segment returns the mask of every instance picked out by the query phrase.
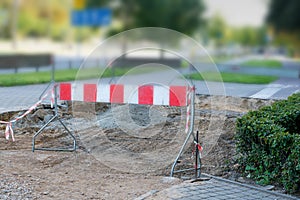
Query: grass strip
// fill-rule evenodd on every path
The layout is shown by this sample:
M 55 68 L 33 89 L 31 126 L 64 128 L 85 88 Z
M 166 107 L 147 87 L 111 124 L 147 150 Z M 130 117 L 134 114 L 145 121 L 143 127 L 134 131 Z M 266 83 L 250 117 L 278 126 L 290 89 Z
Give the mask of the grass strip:
M 253 67 L 257 67 L 274 68 L 280 68 L 282 67 L 282 63 L 279 61 L 278 60 L 266 59 L 259 60 L 253 59 L 254 60 L 249 60 L 241 64 L 241 66 Z
M 223 73 L 208 72 L 204 72 L 200 74 L 199 73 L 195 73 L 190 75 L 185 76 L 188 78 L 190 78 L 196 80 L 204 80 L 209 81 L 224 82 L 239 83 L 250 84 L 267 84 L 272 82 L 278 79 L 279 78 L 275 76 L 259 75 L 251 75 L 247 74 L 231 73 L 221 72 Z
M 9 74 L 1 74 L 0 77 L 0 86 L 12 86 L 21 85 L 36 84 L 47 83 L 51 81 L 51 72 L 47 71 L 44 72 L 29 72 L 25 73 Z M 98 70 L 100 69 L 94 68 L 88 68 L 90 69 L 81 70 L 79 75 L 78 73 L 78 69 L 71 69 L 59 70 L 55 71 L 55 81 L 59 82 L 64 81 L 72 81 L 76 79 L 81 79 L 79 80 L 97 78 L 101 75 L 101 71 Z M 110 77 L 113 75 L 118 76 L 122 75 L 128 71 L 124 69 L 115 69 L 114 72 L 110 69 L 106 69 L 103 73 L 101 77 Z
M 128 73 L 130 75 L 146 73 L 157 71 L 162 69 L 149 66 L 149 67 L 137 69 L 132 70 L 132 68 L 126 67 L 115 67 L 114 69 L 108 68 L 107 69 L 91 68 L 81 69 L 80 71 L 77 69 L 69 69 L 59 70 L 55 71 L 55 81 L 59 82 L 66 81 L 82 80 L 98 78 L 103 78 L 115 76 L 121 76 Z M 51 71 L 44 71 L 42 72 L 31 72 L 12 74 L 0 74 L 0 86 L 12 86 L 21 85 L 38 84 L 47 83 L 51 81 Z

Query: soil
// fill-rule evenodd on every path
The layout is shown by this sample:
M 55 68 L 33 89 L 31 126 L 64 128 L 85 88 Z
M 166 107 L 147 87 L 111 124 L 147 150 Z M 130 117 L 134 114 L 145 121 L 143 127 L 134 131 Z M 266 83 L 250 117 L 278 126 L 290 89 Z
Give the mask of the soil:
M 150 191 L 159 191 L 179 183 L 188 178 L 193 178 L 195 172 L 175 174 L 175 178 L 166 178 L 170 173 L 171 166 L 186 136 L 184 132 L 186 116 L 185 108 L 173 108 L 157 106 L 88 104 L 75 103 L 59 110 L 59 115 L 63 122 L 74 134 L 78 142 L 76 152 L 48 151 L 38 151 L 32 152 L 32 137 L 41 126 L 53 116 L 53 112 L 46 104 L 16 123 L 14 127 L 16 142 L 7 141 L 4 137 L 0 137 L 0 199 L 134 199 Z M 253 99 L 232 97 L 206 96 L 197 96 L 195 114 L 195 132 L 199 131 L 199 141 L 203 148 L 202 157 L 202 172 L 246 183 L 253 183 L 238 173 L 238 168 L 234 137 L 236 119 L 250 110 L 257 109 L 262 106 L 272 104 L 272 100 Z M 57 120 L 47 126 L 37 138 L 36 147 L 72 147 L 72 139 L 62 125 Z M 191 138 L 176 168 L 181 169 L 193 166 L 193 156 L 194 146 Z M 7 120 L 19 115 L 25 111 L 14 113 L 1 113 L 0 120 Z M 4 134 L 5 126 L 1 124 L 0 129 Z

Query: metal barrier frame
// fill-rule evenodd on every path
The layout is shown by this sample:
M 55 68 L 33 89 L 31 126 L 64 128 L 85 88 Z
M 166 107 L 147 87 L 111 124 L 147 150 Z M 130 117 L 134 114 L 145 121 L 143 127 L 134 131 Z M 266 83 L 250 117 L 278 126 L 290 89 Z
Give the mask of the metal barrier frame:
M 186 146 L 187 145 L 190 138 L 192 135 L 195 144 L 198 145 L 198 132 L 197 130 L 197 135 L 195 136 L 194 132 L 194 128 L 195 108 L 195 104 L 194 106 L 195 100 L 195 87 L 193 86 L 189 89 L 190 94 L 187 95 L 187 102 L 188 102 L 189 95 L 191 95 L 190 104 L 191 108 L 190 113 L 191 111 L 191 117 L 188 131 L 184 142 L 173 164 L 171 169 L 170 176 L 173 177 L 175 173 L 179 173 L 182 172 L 195 170 L 195 178 L 199 178 L 201 174 L 201 156 L 196 146 L 196 162 L 195 168 L 185 169 L 179 170 L 175 170 L 175 168 L 180 158 L 183 153 Z
M 52 84 L 54 85 L 54 116 L 44 125 L 37 131 L 33 137 L 32 142 L 32 151 L 38 150 L 51 151 L 76 151 L 76 138 L 63 122 L 60 117 L 58 111 L 58 105 L 57 100 L 58 102 L 57 86 L 59 86 L 55 84 L 54 77 L 54 68 L 52 71 L 52 80 L 44 91 L 40 97 L 41 99 L 41 97 Z M 195 170 L 195 178 L 199 178 L 201 174 L 201 157 L 199 151 L 197 147 L 198 143 L 198 132 L 197 130 L 197 135 L 195 136 L 194 132 L 195 104 L 195 88 L 193 85 L 192 87 L 188 87 L 187 100 L 187 112 L 190 112 L 190 122 L 188 127 L 188 131 L 184 142 L 178 154 L 173 163 L 170 174 L 171 178 L 176 173 Z M 71 149 L 63 148 L 36 148 L 35 145 L 36 137 L 38 137 L 49 124 L 57 119 L 60 123 L 71 137 L 72 137 L 73 141 L 73 146 Z M 176 170 L 175 171 L 176 164 L 177 166 L 178 161 L 182 155 L 187 144 L 192 135 L 193 139 L 193 140 L 196 145 L 196 153 L 195 168 L 190 169 Z M 188 106 L 190 106 L 190 111 L 188 111 Z
M 32 152 L 36 151 L 35 150 L 54 151 L 76 151 L 76 148 L 77 144 L 75 136 L 72 133 L 63 122 L 60 117 L 58 111 L 58 101 L 57 86 L 58 86 L 55 82 L 54 76 L 55 68 L 54 63 L 52 66 L 51 78 L 52 80 L 51 81 L 42 93 L 39 98 L 40 100 L 45 93 L 50 87 L 52 84 L 54 88 L 54 113 L 53 117 L 38 130 L 33 137 L 32 142 Z M 73 147 L 71 148 L 36 148 L 35 143 L 36 139 L 51 122 L 56 121 L 54 120 L 58 120 L 60 123 L 71 137 L 72 137 L 73 143 Z

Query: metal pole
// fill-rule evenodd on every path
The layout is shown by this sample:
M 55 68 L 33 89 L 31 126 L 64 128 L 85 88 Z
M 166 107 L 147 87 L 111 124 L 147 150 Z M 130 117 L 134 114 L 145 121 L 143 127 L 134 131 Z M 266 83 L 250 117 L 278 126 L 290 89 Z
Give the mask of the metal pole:
M 55 115 L 59 116 L 58 115 L 58 108 L 57 97 L 58 99 L 57 91 L 57 87 L 58 86 L 54 85 L 54 103 Z
M 45 93 L 50 87 L 50 85 L 54 84 L 55 82 L 55 65 L 54 61 L 52 61 L 51 70 L 51 80 L 50 82 L 45 89 L 44 89 L 39 98 L 40 101 L 41 99 Z M 56 101 L 56 97 L 57 97 L 55 93 L 55 99 Z M 56 105 L 57 104 L 53 105 L 56 106 Z
M 55 63 L 56 62 L 52 61 L 51 70 L 51 82 L 55 82 Z
M 198 178 L 198 158 L 199 154 L 198 145 L 198 136 L 199 132 L 197 130 L 196 134 L 196 138 L 195 139 L 196 143 L 195 148 L 195 178 Z

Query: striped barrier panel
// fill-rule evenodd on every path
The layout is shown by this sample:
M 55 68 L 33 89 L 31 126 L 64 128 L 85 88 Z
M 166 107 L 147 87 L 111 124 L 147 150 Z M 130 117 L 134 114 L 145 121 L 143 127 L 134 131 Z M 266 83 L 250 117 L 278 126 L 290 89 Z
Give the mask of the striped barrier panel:
M 189 91 L 187 86 L 173 86 L 151 85 L 145 85 L 139 86 L 133 85 L 111 84 L 104 85 L 81 83 L 83 84 L 73 83 L 60 83 L 60 100 L 73 101 L 96 102 L 108 103 L 129 104 L 154 105 L 179 106 L 187 106 L 187 92 Z

